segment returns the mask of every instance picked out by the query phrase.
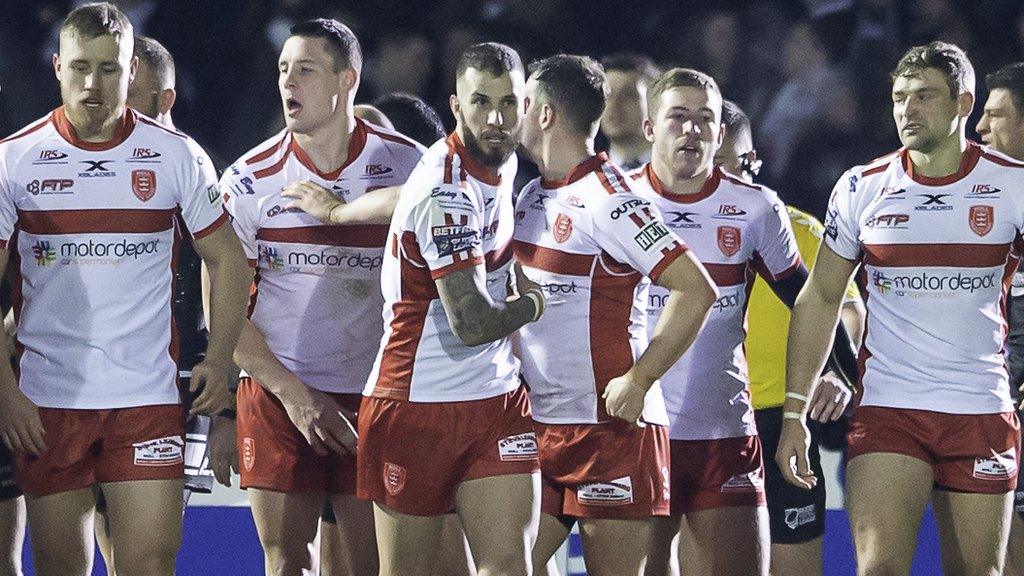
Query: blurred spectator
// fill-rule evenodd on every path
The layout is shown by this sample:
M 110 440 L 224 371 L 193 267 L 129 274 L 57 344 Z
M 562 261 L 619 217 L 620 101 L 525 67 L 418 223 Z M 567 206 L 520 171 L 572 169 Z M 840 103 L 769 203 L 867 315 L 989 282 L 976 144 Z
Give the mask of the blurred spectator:
M 605 110 L 601 118 L 600 129 L 609 142 L 608 153 L 611 160 L 626 170 L 635 169 L 650 160 L 651 144 L 644 136 L 643 122 L 647 117 L 647 90 L 662 73 L 650 58 L 637 54 L 622 54 L 608 57 L 602 60 L 607 79 L 608 92 Z
M 411 94 L 399 93 L 391 93 L 377 99 L 374 104 L 391 122 L 395 130 L 428 147 L 445 136 L 445 130 L 437 111 L 421 99 Z

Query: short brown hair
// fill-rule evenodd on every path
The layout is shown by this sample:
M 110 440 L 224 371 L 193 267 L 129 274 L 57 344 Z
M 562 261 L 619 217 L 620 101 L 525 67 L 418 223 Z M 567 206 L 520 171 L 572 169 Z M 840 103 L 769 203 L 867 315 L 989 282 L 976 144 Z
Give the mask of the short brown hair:
M 332 55 L 334 62 L 334 72 L 350 69 L 360 72 L 363 58 L 361 46 L 356 36 L 348 26 L 334 19 L 320 18 L 301 22 L 291 27 L 290 32 L 290 37 L 321 38 L 327 42 L 328 50 Z
M 956 98 L 961 93 L 975 94 L 975 72 L 973 66 L 964 51 L 956 45 L 940 41 L 935 41 L 926 45 L 916 46 L 907 51 L 899 61 L 890 76 L 893 81 L 900 77 L 912 76 L 927 68 L 937 69 L 945 75 L 952 97 Z
M 640 54 L 630 54 L 617 54 L 605 57 L 601 61 L 606 74 L 613 71 L 636 74 L 641 79 L 648 85 L 653 84 L 661 74 L 661 70 L 650 57 Z
M 457 63 L 456 78 L 461 78 L 469 68 L 487 72 L 493 76 L 498 77 L 517 71 L 526 74 L 519 54 L 512 48 L 504 44 L 493 42 L 486 42 L 471 46 L 462 53 Z
M 564 114 L 574 132 L 580 134 L 588 134 L 595 129 L 604 111 L 607 88 L 607 81 L 601 64 L 586 56 L 559 54 L 531 64 L 530 69 L 531 77 L 537 81 L 539 91 L 547 100 L 556 104 Z
M 668 90 L 681 87 L 692 87 L 709 90 L 721 97 L 721 92 L 715 80 L 709 74 L 688 68 L 673 68 L 661 75 L 647 91 L 648 116 L 657 110 L 659 97 Z
M 133 38 L 133 28 L 131 23 L 124 13 L 114 5 L 108 2 L 97 2 L 83 5 L 70 12 L 61 25 L 60 32 L 71 32 L 85 39 L 92 39 L 104 35 L 111 36 L 118 40 L 122 38 Z
M 152 38 L 143 36 L 135 36 L 134 55 L 142 62 L 151 69 L 159 81 L 161 88 L 173 88 L 175 84 L 175 64 L 170 52 L 159 42 Z

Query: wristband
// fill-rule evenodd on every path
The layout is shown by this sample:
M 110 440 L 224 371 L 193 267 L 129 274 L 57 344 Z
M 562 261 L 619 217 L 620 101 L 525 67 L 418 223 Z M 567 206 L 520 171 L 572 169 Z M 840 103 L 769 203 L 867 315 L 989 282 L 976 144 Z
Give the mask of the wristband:
M 797 400 L 805 403 L 810 399 L 806 396 L 795 392 L 786 392 L 785 397 Z
M 786 411 L 783 415 L 783 419 L 803 420 L 803 416 L 798 412 Z
M 535 312 L 530 322 L 536 322 L 540 317 L 543 311 L 543 297 L 536 290 L 528 290 L 523 296 L 528 298 L 535 304 Z

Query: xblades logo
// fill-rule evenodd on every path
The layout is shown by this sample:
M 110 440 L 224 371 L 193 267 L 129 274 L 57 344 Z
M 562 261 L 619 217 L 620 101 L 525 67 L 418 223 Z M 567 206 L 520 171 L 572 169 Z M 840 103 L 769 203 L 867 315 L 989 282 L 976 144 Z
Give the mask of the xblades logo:
M 84 160 L 79 163 L 86 165 L 87 167 L 84 172 L 77 173 L 79 176 L 84 178 L 101 177 L 112 177 L 117 175 L 105 166 L 114 160 L 100 160 L 96 161 L 90 160 Z
M 954 206 L 949 206 L 942 200 L 951 194 L 918 194 L 917 196 L 924 198 L 925 200 L 915 207 L 915 210 L 922 211 L 941 211 L 952 210 Z
M 111 160 L 101 160 L 99 161 L 85 160 L 80 162 L 89 166 L 86 170 L 86 172 L 91 172 L 98 171 L 105 172 L 109 171 L 104 165 L 114 161 Z
M 670 219 L 666 224 L 671 228 L 702 228 L 701 224 L 695 221 L 694 218 L 700 214 L 691 212 L 667 211 L 666 214 Z

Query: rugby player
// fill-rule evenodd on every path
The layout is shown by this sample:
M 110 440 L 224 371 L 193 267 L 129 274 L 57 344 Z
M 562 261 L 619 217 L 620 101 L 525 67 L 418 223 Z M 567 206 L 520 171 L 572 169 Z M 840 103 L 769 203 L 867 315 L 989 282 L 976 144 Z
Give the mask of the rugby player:
M 1024 161 L 1024 63 L 1014 63 L 986 76 L 985 80 L 989 95 L 983 107 L 983 114 L 977 126 L 977 131 L 983 142 L 993 149 L 1019 161 Z M 1024 275 L 1019 267 L 1013 278 L 1009 306 L 1009 328 L 1007 342 L 1008 363 L 1011 391 L 1021 386 L 1024 381 Z M 1012 517 L 1004 575 L 1009 576 L 1024 576 L 1024 476 L 1018 474 L 1014 497 L 1014 508 L 1016 513 Z
M 694 543 L 692 554 L 678 556 L 683 573 L 736 574 L 768 574 L 769 538 L 761 447 L 753 417 L 743 349 L 746 296 L 756 274 L 763 277 L 782 302 L 790 306 L 807 276 L 782 202 L 773 191 L 748 183 L 714 166 L 714 157 L 724 138 L 721 92 L 709 75 L 691 69 L 675 68 L 661 76 L 648 91 L 648 116 L 643 129 L 652 146 L 652 161 L 634 174 L 638 193 L 664 214 L 668 227 L 674 230 L 707 267 L 720 292 L 707 324 L 690 349 L 661 379 L 670 421 L 672 494 L 671 518 L 660 520 L 651 551 L 665 551 L 677 531 L 683 541 Z M 659 287 L 652 287 L 647 308 L 649 326 L 661 316 L 665 293 Z M 668 564 L 649 562 L 647 574 L 669 574 Z M 847 368 L 856 370 L 851 346 L 845 347 Z
M 946 574 L 993 575 L 1002 573 L 1020 452 L 1020 425 L 1011 399 L 1003 350 L 1006 325 L 1004 299 L 1017 259 L 1013 246 L 1024 227 L 1024 194 L 1019 190 L 1024 164 L 965 139 L 965 126 L 975 102 L 975 72 L 965 53 L 953 44 L 935 42 L 907 50 L 892 73 L 893 116 L 903 147 L 889 155 L 845 172 L 833 190 L 825 223 L 825 238 L 813 271 L 794 308 L 789 332 L 784 422 L 776 460 L 788 482 L 810 489 L 818 480 L 808 465 L 809 433 L 804 419 L 850 277 L 861 266 L 866 286 L 866 335 L 860 352 L 861 373 L 847 443 L 846 501 L 860 574 L 908 574 L 925 505 L 930 499 L 939 528 L 943 567 Z
M 5 363 L 0 368 L 0 437 L 15 453 L 15 476 L 25 493 L 36 569 L 41 574 L 82 575 L 90 573 L 93 553 L 93 511 L 97 486 L 106 495 L 113 548 L 120 574 L 172 574 L 181 538 L 184 443 L 184 417 L 177 383 L 176 346 L 170 308 L 173 260 L 179 210 L 196 248 L 211 270 L 211 329 L 207 357 L 192 369 L 193 413 L 217 413 L 228 405 L 232 354 L 242 322 L 246 291 L 244 254 L 227 223 L 210 158 L 190 139 L 126 108 L 127 88 L 136 70 L 131 22 L 111 3 L 94 3 L 74 9 L 61 25 L 59 53 L 52 58 L 64 106 L 0 143 L 0 265 L 11 259 L 16 298 L 19 381 Z M 156 151 L 161 161 L 138 165 L 136 161 Z
M 380 275 L 387 229 L 383 226 L 326 226 L 308 214 L 283 207 L 289 201 L 281 192 L 292 184 L 353 200 L 404 183 L 422 154 L 423 147 L 395 132 L 356 119 L 352 107 L 362 74 L 362 53 L 358 40 L 348 27 L 336 20 L 316 19 L 295 25 L 278 61 L 278 81 L 286 129 L 239 158 L 222 179 L 228 210 L 256 273 L 249 314 L 234 357 L 246 374 L 239 385 L 238 428 L 241 486 L 247 490 L 265 556 L 267 574 L 301 574 L 316 568 L 315 545 L 321 511 L 329 498 L 344 549 L 346 566 L 329 566 L 331 574 L 366 574 L 378 571 L 372 506 L 355 498 L 356 476 L 354 418 L 382 336 Z
M 549 310 L 540 321 L 524 326 L 518 337 L 524 380 L 530 389 L 543 478 L 542 515 L 533 568 L 540 573 L 568 533 L 573 521 L 579 521 L 587 569 L 590 574 L 639 574 L 646 558 L 652 517 L 668 514 L 669 498 L 667 418 L 657 381 L 693 342 L 718 295 L 707 272 L 675 234 L 669 231 L 649 202 L 636 195 L 623 172 L 603 154 L 594 154 L 594 140 L 605 104 L 606 77 L 598 63 L 584 56 L 557 55 L 533 64 L 526 90 L 527 107 L 521 143 L 538 167 L 542 177 L 525 186 L 516 206 L 515 257 L 548 294 Z M 645 276 L 666 289 L 665 313 L 649 341 L 640 312 L 646 301 Z

